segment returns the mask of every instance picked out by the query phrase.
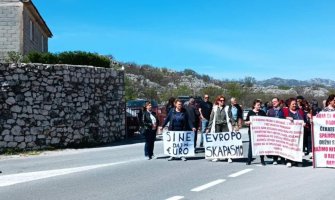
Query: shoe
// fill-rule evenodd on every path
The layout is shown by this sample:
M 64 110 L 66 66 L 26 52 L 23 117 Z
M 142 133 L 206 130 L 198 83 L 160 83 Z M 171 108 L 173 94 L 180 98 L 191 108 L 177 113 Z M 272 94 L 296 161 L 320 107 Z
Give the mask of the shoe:
M 203 143 L 201 143 L 200 146 L 200 148 L 203 148 Z
M 267 166 L 266 165 L 265 161 L 261 161 L 261 165 L 263 166 Z
M 219 160 L 216 158 L 211 161 L 213 162 L 217 162 Z
M 147 161 L 148 160 L 151 160 L 152 158 L 153 157 L 148 157 Z
M 169 159 L 168 157 L 168 161 L 170 161 L 174 160 L 174 157 L 170 157 Z
M 277 161 L 273 161 L 273 165 L 277 165 L 278 164 Z
M 232 163 L 233 162 L 231 158 L 228 158 L 228 163 Z
M 298 163 L 298 167 L 303 167 L 303 163 Z
M 181 160 L 186 161 L 188 160 L 184 157 L 181 157 Z
M 290 168 L 292 167 L 292 163 L 291 162 L 287 162 L 286 165 L 289 169 Z
M 251 165 L 251 163 L 252 162 L 248 161 L 247 160 L 246 165 Z

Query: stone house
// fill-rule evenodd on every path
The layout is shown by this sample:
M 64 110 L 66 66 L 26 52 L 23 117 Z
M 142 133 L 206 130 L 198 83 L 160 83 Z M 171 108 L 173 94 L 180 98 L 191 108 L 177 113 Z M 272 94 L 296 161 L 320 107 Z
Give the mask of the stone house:
M 24 55 L 34 51 L 39 52 L 48 52 L 48 38 L 52 38 L 52 33 L 35 6 L 31 0 L 0 0 L 0 62 L 3 62 L 7 56 L 7 52 L 12 51 L 18 52 Z

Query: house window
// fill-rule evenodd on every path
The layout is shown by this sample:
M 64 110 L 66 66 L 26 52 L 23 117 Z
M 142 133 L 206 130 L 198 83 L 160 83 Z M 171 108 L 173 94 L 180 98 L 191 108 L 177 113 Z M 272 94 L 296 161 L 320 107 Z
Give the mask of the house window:
M 29 33 L 29 37 L 32 42 L 34 39 L 34 25 L 32 21 L 30 19 L 29 22 L 29 28 L 30 26 Z

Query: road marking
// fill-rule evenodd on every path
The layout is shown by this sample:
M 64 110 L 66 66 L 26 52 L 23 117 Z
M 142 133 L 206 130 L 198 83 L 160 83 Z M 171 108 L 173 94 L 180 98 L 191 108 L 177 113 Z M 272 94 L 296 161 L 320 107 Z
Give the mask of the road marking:
M 0 187 L 10 186 L 16 184 L 33 181 L 43 179 L 70 174 L 80 172 L 96 169 L 100 168 L 113 166 L 132 162 L 138 161 L 141 159 L 136 159 L 127 161 L 120 162 L 108 163 L 106 164 L 92 165 L 80 167 L 70 168 L 51 170 L 32 172 L 25 173 L 15 174 L 0 176 Z
M 209 188 L 221 183 L 225 181 L 225 179 L 219 179 L 215 181 L 214 181 L 198 187 L 191 189 L 191 191 L 196 192 L 198 192 Z
M 236 173 L 230 175 L 227 177 L 233 177 L 231 178 L 237 177 L 244 174 L 249 172 L 253 170 L 254 169 L 247 169 L 240 171 Z
M 179 200 L 184 198 L 184 196 L 176 196 L 172 197 L 165 200 Z

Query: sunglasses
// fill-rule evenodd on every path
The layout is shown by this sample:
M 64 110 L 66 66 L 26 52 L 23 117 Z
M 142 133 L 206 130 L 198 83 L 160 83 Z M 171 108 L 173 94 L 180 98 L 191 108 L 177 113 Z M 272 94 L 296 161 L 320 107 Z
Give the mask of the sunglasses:
M 219 101 L 226 101 L 224 99 L 220 99 Z

